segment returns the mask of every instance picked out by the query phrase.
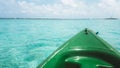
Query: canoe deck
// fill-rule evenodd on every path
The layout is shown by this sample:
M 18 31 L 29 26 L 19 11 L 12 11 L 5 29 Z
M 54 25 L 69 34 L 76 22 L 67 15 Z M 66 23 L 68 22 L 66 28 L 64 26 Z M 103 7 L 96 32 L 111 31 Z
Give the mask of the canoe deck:
M 118 51 L 116 50 L 109 44 L 98 36 L 92 31 L 87 29 L 84 30 L 80 32 L 65 43 L 59 48 L 49 57 L 41 64 L 37 67 L 40 68 L 97 68 L 95 67 L 100 68 L 120 68 L 120 55 Z

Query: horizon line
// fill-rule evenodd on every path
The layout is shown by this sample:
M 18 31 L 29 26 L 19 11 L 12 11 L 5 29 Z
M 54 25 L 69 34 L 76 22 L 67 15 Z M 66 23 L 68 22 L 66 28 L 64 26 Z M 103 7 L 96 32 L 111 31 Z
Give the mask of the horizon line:
M 96 19 L 113 19 L 111 20 L 115 19 L 114 20 L 120 19 L 120 18 L 111 17 L 99 18 L 21 18 L 17 17 L 19 18 L 15 17 L 17 18 L 12 17 L 10 18 L 0 18 L 1 19 L 33 19 L 46 20 L 83 20 Z

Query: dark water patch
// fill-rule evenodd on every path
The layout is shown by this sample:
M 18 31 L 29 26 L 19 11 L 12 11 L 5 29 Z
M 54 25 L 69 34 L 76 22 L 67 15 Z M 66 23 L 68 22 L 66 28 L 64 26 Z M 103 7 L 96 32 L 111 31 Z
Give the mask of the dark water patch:
M 33 49 L 38 48 L 43 46 L 47 46 L 48 44 L 42 42 L 40 43 L 33 43 L 26 45 L 27 49 Z
M 119 47 L 115 48 L 120 52 L 120 48 Z
M 1 32 L 0 31 L 0 35 L 5 33 Z
M 0 35 L 6 34 L 6 32 L 0 32 Z
M 11 62 L 2 62 L 4 63 L 0 63 L 0 68 L 19 68 L 19 65 L 15 63 Z
M 48 39 L 39 39 L 39 41 L 43 41 L 50 42 L 62 42 L 66 39 L 62 38 L 52 38 Z
M 50 39 L 38 39 L 44 41 L 48 41 Z
M 35 60 L 35 56 L 33 55 L 29 55 L 28 57 L 23 60 L 29 62 Z

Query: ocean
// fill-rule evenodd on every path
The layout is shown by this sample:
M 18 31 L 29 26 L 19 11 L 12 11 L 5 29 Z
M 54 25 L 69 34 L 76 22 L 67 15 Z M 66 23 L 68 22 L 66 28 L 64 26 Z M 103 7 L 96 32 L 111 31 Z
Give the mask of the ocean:
M 59 47 L 66 41 L 83 29 L 88 28 L 94 31 L 95 32 L 99 32 L 99 34 L 98 35 L 105 40 L 110 44 L 116 49 L 119 51 L 120 51 L 120 20 L 106 20 L 98 19 L 100 20 L 95 19 L 87 20 L 50 20 L 27 19 L 0 19 L 0 68 L 35 68 L 45 59 L 54 51 Z

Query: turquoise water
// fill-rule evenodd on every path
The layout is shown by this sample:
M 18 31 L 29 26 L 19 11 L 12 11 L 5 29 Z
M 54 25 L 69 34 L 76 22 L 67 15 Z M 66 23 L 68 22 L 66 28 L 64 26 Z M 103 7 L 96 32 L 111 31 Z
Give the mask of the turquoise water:
M 57 48 L 67 40 L 73 36 L 77 33 L 85 28 L 89 28 L 96 32 L 99 31 L 99 36 L 101 37 L 108 42 L 119 51 L 120 51 L 120 20 L 36 20 L 18 19 L 0 19 L 0 68 L 36 68 L 36 66 L 40 63 L 48 56 Z

